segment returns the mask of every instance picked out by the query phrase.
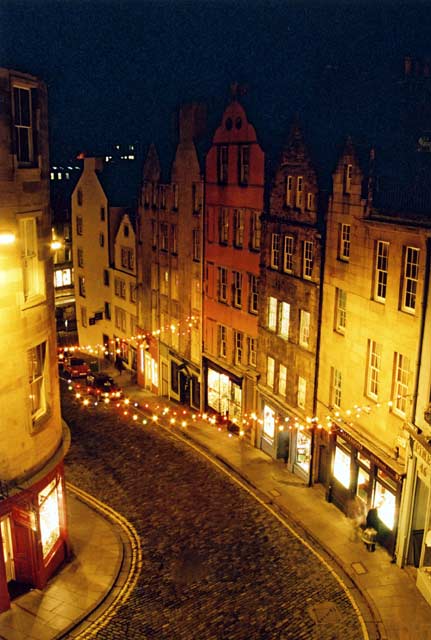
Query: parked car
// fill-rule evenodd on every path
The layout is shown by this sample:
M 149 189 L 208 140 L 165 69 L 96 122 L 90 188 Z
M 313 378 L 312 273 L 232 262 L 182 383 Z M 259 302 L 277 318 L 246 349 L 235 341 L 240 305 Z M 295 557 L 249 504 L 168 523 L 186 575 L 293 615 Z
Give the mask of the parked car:
M 83 378 L 87 376 L 91 371 L 89 366 L 84 359 L 75 357 L 70 357 L 64 362 L 62 375 L 67 377 L 74 378 Z
M 104 373 L 95 373 L 87 375 L 86 380 L 88 394 L 101 398 L 120 399 L 124 397 L 124 394 L 122 390 L 116 383 L 112 377 Z

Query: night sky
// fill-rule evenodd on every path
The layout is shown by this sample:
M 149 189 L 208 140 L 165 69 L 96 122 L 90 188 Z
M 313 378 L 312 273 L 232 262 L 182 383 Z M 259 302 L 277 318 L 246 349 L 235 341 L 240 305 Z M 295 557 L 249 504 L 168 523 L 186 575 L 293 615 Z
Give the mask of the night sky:
M 44 79 L 49 89 L 52 162 L 64 162 L 83 149 L 100 149 L 118 142 L 141 141 L 146 144 L 172 134 L 172 114 L 179 103 L 190 100 L 206 100 L 216 123 L 229 96 L 229 84 L 235 80 L 249 87 L 244 101 L 265 149 L 286 134 L 292 115 L 298 113 L 309 136 L 317 143 L 335 138 L 338 142 L 350 133 L 360 139 L 384 137 L 394 124 L 390 94 L 402 76 L 404 55 L 423 56 L 431 53 L 431 3 L 333 2 L 202 2 L 147 2 L 79 0 L 55 2 L 48 0 L 23 2 L 0 0 L 0 66 L 27 71 Z

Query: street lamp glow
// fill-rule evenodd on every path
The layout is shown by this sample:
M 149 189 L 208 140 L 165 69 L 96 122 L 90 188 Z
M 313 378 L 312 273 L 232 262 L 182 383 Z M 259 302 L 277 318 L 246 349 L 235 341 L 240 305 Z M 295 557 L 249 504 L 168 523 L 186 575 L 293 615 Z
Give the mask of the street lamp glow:
M 0 245 L 10 245 L 14 243 L 16 239 L 15 234 L 10 232 L 0 232 Z

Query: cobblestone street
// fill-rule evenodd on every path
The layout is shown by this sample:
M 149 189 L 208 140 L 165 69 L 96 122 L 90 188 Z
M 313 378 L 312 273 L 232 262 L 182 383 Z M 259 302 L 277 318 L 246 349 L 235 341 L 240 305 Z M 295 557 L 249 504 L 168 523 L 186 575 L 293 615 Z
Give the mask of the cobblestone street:
M 72 445 L 66 459 L 66 479 L 110 506 L 130 521 L 140 536 L 143 555 L 143 566 L 134 593 L 96 637 L 104 639 L 215 640 L 352 639 L 363 638 L 361 626 L 351 602 L 335 577 L 308 548 L 251 496 L 192 449 L 153 424 L 137 426 L 105 406 L 86 408 L 63 389 L 63 416 L 71 429 Z

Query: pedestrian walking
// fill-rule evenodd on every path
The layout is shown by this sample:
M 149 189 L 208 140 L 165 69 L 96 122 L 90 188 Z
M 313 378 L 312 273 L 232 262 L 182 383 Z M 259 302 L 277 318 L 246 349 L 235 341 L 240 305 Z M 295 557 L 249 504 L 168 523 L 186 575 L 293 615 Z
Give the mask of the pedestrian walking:
M 118 353 L 116 356 L 115 363 L 115 365 L 116 369 L 119 371 L 120 377 L 124 368 L 124 364 L 122 359 Z

